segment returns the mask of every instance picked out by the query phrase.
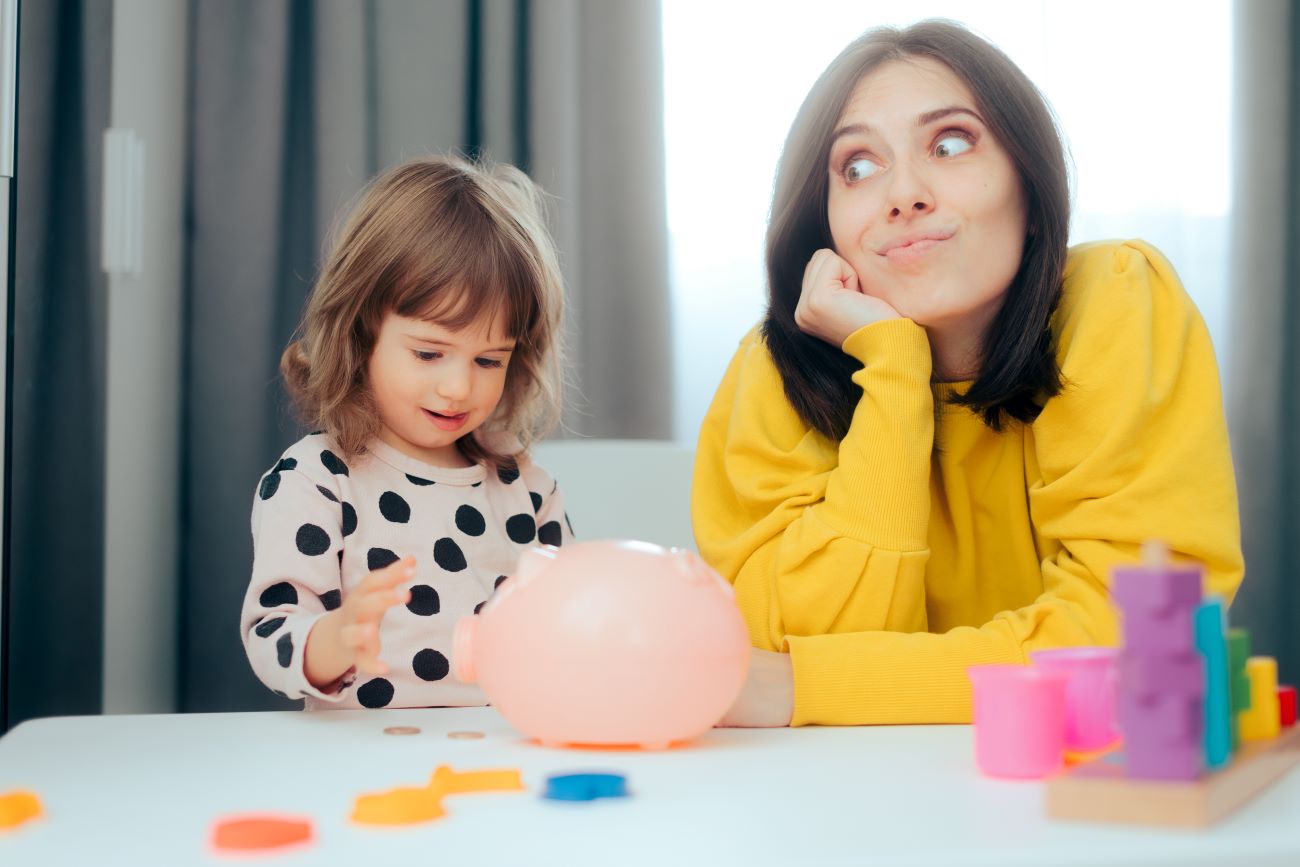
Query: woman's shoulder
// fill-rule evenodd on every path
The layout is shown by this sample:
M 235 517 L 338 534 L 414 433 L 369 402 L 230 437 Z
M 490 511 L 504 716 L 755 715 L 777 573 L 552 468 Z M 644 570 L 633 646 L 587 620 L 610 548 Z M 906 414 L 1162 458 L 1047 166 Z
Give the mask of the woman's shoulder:
M 1089 242 L 1070 248 L 1064 271 L 1061 296 L 1052 322 L 1058 346 L 1058 359 L 1064 368 L 1081 353 L 1090 356 L 1093 350 L 1113 351 L 1128 343 L 1133 351 L 1142 351 L 1139 347 L 1173 337 L 1191 321 L 1199 321 L 1199 314 L 1172 265 L 1155 246 L 1139 240 Z M 1123 334 L 1130 340 L 1116 342 Z

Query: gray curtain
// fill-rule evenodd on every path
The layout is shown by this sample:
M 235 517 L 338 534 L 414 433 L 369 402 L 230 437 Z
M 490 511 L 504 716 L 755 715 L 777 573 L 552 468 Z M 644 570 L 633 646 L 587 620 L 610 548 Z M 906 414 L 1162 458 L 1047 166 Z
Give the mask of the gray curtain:
M 206 3 L 192 0 L 192 39 L 185 466 L 179 697 L 184 711 L 288 707 L 252 678 L 235 627 L 252 556 L 248 517 L 257 478 L 301 432 L 277 379 L 278 357 L 296 325 L 333 219 L 375 173 L 402 160 L 429 152 L 462 151 L 520 164 L 554 196 L 554 227 L 570 289 L 571 398 L 565 429 L 590 436 L 671 436 L 666 228 L 662 172 L 662 87 L 658 3 L 647 0 L 609 4 L 592 0 L 456 0 L 427 4 L 386 2 L 320 3 L 295 0 Z
M 1233 325 L 1230 362 L 1229 415 L 1241 500 L 1246 578 L 1230 619 L 1252 631 L 1253 652 L 1278 658 L 1280 678 L 1293 684 L 1300 680 L 1300 485 L 1300 452 L 1296 451 L 1300 426 L 1300 169 L 1295 156 L 1300 134 L 1300 3 L 1295 0 L 1237 0 L 1234 21 L 1234 225 L 1232 247 Z
M 7 717 L 0 729 L 34 717 L 100 712 L 102 694 L 104 463 L 105 278 L 99 267 L 102 135 L 108 121 L 111 6 L 104 2 L 23 2 L 19 33 L 18 139 L 16 152 L 11 462 L 10 474 L 7 653 L 8 687 Z

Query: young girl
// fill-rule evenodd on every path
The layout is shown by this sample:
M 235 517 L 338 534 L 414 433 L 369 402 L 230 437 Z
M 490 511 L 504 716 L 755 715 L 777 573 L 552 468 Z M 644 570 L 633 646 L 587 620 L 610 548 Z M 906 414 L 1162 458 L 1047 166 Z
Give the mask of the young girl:
M 513 569 L 521 550 L 536 543 L 559 545 L 572 538 L 560 494 L 550 475 L 529 461 L 525 448 L 554 418 L 560 390 L 559 358 L 562 288 L 555 249 L 543 225 L 539 193 L 523 173 L 511 167 L 485 168 L 452 158 L 429 158 L 397 166 L 372 184 L 341 231 L 308 304 L 299 339 L 285 350 L 280 368 L 304 416 L 321 429 L 292 445 L 259 483 L 252 515 L 255 561 L 241 616 L 242 640 L 255 673 L 273 690 L 313 708 L 482 705 L 481 690 L 458 681 L 450 671 L 452 633 L 458 618 L 475 612 Z

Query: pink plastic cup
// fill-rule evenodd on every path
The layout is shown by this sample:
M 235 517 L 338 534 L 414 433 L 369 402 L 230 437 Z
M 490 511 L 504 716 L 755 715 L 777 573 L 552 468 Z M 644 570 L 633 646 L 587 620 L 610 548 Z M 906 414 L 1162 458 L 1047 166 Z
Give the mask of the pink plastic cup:
M 1064 762 L 1067 676 L 1024 665 L 983 665 L 967 668 L 973 688 L 973 715 L 976 761 L 978 767 L 986 776 L 1014 779 L 1041 779 L 1061 770 Z
M 1072 647 L 1032 652 L 1031 658 L 1035 666 L 1043 671 L 1061 673 L 1067 677 L 1065 743 L 1068 750 L 1091 752 L 1113 745 L 1119 737 L 1116 694 L 1118 649 L 1109 647 Z

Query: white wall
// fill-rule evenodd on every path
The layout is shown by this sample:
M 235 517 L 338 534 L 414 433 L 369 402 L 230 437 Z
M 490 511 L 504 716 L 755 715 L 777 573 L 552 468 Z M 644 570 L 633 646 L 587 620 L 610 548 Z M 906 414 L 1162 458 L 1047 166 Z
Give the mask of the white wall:
M 182 229 L 187 7 L 186 3 L 114 0 L 110 125 L 134 130 L 144 142 L 143 257 L 139 275 L 113 274 L 109 279 L 107 380 L 103 709 L 106 713 L 165 712 L 175 710 L 177 580 L 179 521 L 182 289 Z

